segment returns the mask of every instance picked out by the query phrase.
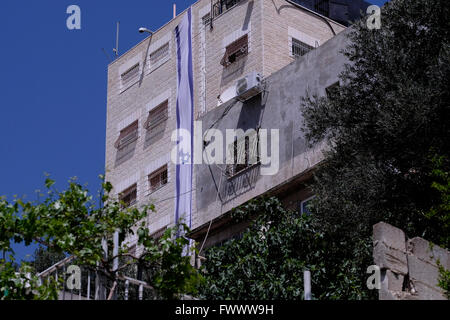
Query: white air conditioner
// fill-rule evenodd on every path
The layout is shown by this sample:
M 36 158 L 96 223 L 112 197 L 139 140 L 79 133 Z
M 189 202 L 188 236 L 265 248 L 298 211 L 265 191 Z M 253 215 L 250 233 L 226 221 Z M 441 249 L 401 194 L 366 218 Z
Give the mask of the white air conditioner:
M 243 102 L 253 97 L 262 92 L 263 88 L 262 87 L 262 76 L 256 72 L 252 72 L 245 77 L 237 81 L 236 86 L 236 98 L 242 102 Z

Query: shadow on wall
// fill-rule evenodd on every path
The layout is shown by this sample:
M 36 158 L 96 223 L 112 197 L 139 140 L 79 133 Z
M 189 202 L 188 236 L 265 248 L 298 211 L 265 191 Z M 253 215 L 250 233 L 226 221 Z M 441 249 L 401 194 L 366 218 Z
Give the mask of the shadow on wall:
M 136 149 L 137 141 L 138 140 L 136 140 L 132 142 L 118 149 L 117 148 L 115 163 L 115 167 L 117 167 L 133 157 Z
M 231 65 L 223 68 L 220 87 L 224 87 L 232 81 L 243 75 L 244 70 L 248 59 L 248 54 Z M 248 2 L 246 14 L 242 27 L 242 31 L 248 30 L 251 20 L 251 16 L 253 11 L 254 5 L 254 1 L 252 0 Z
M 228 202 L 247 192 L 255 187 L 257 181 L 260 176 L 260 165 L 254 165 L 231 177 L 222 179 L 221 190 L 220 192 L 222 201 L 223 204 Z
M 155 127 L 150 129 L 151 130 L 146 130 L 144 144 L 144 150 L 161 139 L 163 138 L 165 131 L 167 127 L 167 121 L 164 121 L 164 122 Z

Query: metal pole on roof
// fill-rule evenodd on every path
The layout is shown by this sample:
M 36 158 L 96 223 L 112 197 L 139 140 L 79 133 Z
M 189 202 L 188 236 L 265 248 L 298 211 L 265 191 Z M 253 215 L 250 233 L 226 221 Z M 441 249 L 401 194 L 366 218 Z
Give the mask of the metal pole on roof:
M 113 53 L 114 51 L 116 57 L 120 56 L 119 55 L 119 33 L 120 27 L 120 23 L 118 20 L 116 30 L 116 46 L 113 50 Z
M 311 275 L 310 271 L 306 270 L 304 272 L 304 299 L 307 300 L 311 300 Z

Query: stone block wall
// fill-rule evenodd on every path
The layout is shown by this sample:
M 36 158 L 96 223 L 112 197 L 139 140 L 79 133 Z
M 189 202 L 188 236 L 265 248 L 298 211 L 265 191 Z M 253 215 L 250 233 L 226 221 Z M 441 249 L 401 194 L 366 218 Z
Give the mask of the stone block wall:
M 379 300 L 446 300 L 446 296 L 442 289 L 438 287 L 439 271 L 439 262 L 445 269 L 450 269 L 450 252 L 447 250 L 432 244 L 428 241 L 419 237 L 408 239 L 403 231 L 384 222 L 381 222 L 373 226 L 373 241 L 374 245 L 373 254 L 375 264 L 380 267 L 381 273 L 381 287 L 379 291 Z

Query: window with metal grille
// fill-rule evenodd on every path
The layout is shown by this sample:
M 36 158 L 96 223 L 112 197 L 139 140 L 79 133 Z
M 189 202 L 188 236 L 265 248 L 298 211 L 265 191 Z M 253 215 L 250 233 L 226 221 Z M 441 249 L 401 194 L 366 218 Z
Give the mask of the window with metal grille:
M 150 55 L 150 65 L 151 67 L 156 65 L 165 59 L 169 54 L 169 43 L 166 43 L 166 44 L 162 46 L 158 49 L 152 53 Z
M 210 25 L 211 21 L 211 14 L 209 13 L 207 14 L 206 15 L 202 17 L 202 21 L 203 25 L 207 26 Z
M 144 124 L 144 128 L 147 130 L 151 130 L 157 127 L 168 119 L 168 100 L 167 100 L 162 103 L 149 112 L 148 118 Z
M 292 55 L 296 58 L 300 57 L 306 54 L 310 51 L 314 49 L 315 48 L 305 43 L 294 38 L 292 38 Z
M 221 65 L 225 66 L 226 67 L 230 65 L 248 54 L 248 35 L 246 34 L 226 47 L 226 50 L 224 55 L 221 61 Z
M 236 141 L 229 146 L 229 152 L 232 152 L 233 156 L 234 164 L 228 165 L 226 170 L 229 177 L 233 176 L 260 162 L 260 159 L 258 151 L 259 141 L 259 136 L 256 131 L 250 135 L 246 135 L 240 139 Z
M 316 197 L 314 196 L 313 196 L 301 201 L 300 206 L 300 212 L 301 214 L 305 214 L 310 215 L 312 212 L 311 208 L 312 204 L 312 200 Z
M 138 137 L 138 120 L 137 120 L 124 129 L 120 131 L 120 135 L 115 143 L 115 147 L 118 149 L 122 149 L 122 148 L 130 143 L 135 141 Z
M 125 86 L 134 80 L 138 78 L 140 65 L 139 63 L 129 69 L 121 75 L 122 85 Z
M 119 201 L 126 207 L 127 207 L 131 206 L 135 204 L 137 200 L 137 184 L 135 184 L 120 193 L 119 197 Z
M 150 192 L 153 192 L 157 190 L 166 184 L 167 184 L 168 180 L 168 177 L 167 164 L 156 171 L 149 175 Z

